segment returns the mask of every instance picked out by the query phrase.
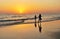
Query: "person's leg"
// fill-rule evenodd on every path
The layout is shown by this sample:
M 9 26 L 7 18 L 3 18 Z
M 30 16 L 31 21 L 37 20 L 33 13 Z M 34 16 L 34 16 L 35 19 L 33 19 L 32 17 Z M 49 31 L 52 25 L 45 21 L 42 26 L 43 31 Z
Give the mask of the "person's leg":
M 36 22 L 36 18 L 35 21 L 35 27 L 37 27 Z
M 38 27 L 39 25 L 39 19 L 38 21 Z
M 40 21 L 40 27 L 41 25 L 41 19 Z

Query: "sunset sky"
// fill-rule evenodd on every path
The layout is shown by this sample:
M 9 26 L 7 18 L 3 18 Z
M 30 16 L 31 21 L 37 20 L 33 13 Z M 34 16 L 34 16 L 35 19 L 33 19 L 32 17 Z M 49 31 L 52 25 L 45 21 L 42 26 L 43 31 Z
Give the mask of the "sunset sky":
M 29 13 L 60 13 L 60 0 L 0 0 L 0 13 L 7 13 L 12 14 L 16 14 Z

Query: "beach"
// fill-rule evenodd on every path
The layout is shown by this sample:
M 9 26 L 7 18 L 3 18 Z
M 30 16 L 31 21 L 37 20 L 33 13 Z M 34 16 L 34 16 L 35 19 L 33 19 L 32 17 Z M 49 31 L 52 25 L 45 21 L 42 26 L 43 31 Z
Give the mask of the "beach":
M 60 39 L 60 0 L 0 0 L 0 39 Z
M 46 22 L 42 22 L 42 32 L 40 34 L 38 27 L 35 27 L 33 22 L 33 24 L 20 24 L 8 26 L 0 27 L 0 39 L 60 39 L 59 35 L 60 37 L 60 20 L 55 20 L 57 21 Z

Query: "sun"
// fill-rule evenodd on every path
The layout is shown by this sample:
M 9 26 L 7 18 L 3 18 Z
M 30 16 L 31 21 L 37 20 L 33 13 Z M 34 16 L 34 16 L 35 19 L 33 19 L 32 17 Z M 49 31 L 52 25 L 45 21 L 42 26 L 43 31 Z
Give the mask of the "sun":
M 21 7 L 17 7 L 17 11 L 21 14 L 25 13 L 26 9 L 25 7 L 19 6 Z
M 20 13 L 24 13 L 25 9 L 24 8 L 20 8 L 19 11 Z

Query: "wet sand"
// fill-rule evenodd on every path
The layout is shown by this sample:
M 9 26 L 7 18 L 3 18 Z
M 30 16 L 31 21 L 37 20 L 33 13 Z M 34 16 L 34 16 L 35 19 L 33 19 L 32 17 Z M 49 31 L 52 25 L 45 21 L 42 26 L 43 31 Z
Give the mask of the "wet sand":
M 35 27 L 34 24 L 19 24 L 10 26 L 6 26 L 0 27 L 0 39 L 60 39 L 59 35 L 60 37 L 60 20 L 56 20 L 58 21 L 45 22 L 42 22 L 42 32 L 40 34 L 38 27 Z

